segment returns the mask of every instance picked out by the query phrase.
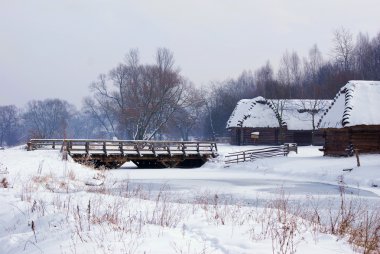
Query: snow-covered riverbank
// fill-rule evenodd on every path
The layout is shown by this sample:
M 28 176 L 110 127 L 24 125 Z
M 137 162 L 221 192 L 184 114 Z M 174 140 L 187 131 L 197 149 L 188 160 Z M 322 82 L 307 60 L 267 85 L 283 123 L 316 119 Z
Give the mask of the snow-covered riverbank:
M 360 155 L 362 167 L 356 168 L 356 158 L 335 158 L 323 157 L 316 147 L 300 147 L 298 154 L 292 153 L 287 157 L 269 158 L 225 167 L 222 156 L 231 151 L 250 148 L 222 145 L 218 147 L 221 156 L 197 169 L 138 169 L 127 162 L 121 169 L 106 171 L 97 171 L 70 161 L 64 162 L 57 151 L 39 151 L 27 152 L 19 147 L 0 151 L 0 167 L 1 177 L 6 179 L 7 188 L 0 188 L 1 208 L 0 253 L 214 253 L 270 253 L 274 250 L 290 254 L 292 249 L 284 249 L 284 243 L 299 253 L 354 253 L 346 237 L 332 235 L 320 225 L 316 225 L 307 214 L 313 210 L 312 204 L 317 204 L 322 213 L 340 203 L 343 185 L 346 199 L 360 199 L 371 211 L 379 208 L 379 189 L 375 186 L 380 185 L 380 155 Z

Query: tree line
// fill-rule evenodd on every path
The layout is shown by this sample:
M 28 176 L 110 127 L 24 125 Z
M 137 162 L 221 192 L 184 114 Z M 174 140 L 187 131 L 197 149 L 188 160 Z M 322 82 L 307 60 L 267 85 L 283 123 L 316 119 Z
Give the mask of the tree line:
M 203 130 L 206 135 L 214 137 L 227 135 L 225 125 L 237 102 L 241 99 L 247 99 L 259 96 L 269 99 L 332 99 L 343 85 L 350 80 L 380 80 L 380 33 L 371 39 L 367 34 L 360 33 L 354 38 L 353 34 L 342 27 L 334 31 L 331 51 L 328 59 L 324 59 L 321 52 L 316 44 L 311 47 L 307 56 L 301 58 L 296 51 L 291 52 L 287 51 L 282 55 L 276 72 L 269 61 L 255 71 L 244 71 L 238 78 L 212 83 L 208 98 L 209 110 L 209 121 L 202 121 L 205 126 Z
M 100 75 L 89 87 L 89 96 L 84 98 L 82 108 L 78 109 L 66 101 L 58 99 L 35 100 L 28 102 L 24 108 L 18 108 L 13 105 L 0 106 L 0 146 L 9 146 L 25 142 L 29 138 L 111 138 L 140 140 L 145 139 L 216 139 L 227 135 L 225 125 L 238 100 L 262 96 L 268 99 L 331 99 L 344 84 L 353 79 L 380 80 L 380 33 L 372 38 L 360 32 L 355 38 L 347 29 L 341 28 L 334 31 L 330 57 L 325 60 L 316 44 L 311 47 L 306 57 L 300 57 L 296 51 L 286 51 L 282 56 L 276 72 L 269 61 L 255 71 L 243 71 L 237 78 L 211 82 L 206 89 L 195 86 L 190 80 L 183 76 L 175 63 L 173 52 L 162 47 L 157 50 L 154 62 L 149 64 L 141 63 L 138 49 L 131 49 L 126 55 L 124 61 L 106 73 Z

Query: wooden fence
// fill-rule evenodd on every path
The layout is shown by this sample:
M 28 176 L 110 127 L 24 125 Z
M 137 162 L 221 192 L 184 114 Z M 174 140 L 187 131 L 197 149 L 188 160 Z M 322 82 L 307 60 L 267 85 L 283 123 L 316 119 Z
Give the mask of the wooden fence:
M 274 146 L 262 148 L 253 149 L 242 151 L 230 153 L 229 154 L 225 156 L 225 163 L 228 164 L 236 163 L 255 160 L 255 159 L 271 157 L 280 156 L 287 156 L 289 152 L 289 145 L 283 145 L 279 146 Z

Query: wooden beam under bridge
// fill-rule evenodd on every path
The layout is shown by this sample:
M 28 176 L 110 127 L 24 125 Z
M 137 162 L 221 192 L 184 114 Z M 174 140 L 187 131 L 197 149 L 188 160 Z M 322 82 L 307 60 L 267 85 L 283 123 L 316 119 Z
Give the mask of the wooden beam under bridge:
M 217 157 L 217 146 L 215 142 L 199 141 L 161 141 L 139 140 L 125 140 L 71 139 L 31 139 L 27 144 L 27 150 L 30 151 L 38 149 L 59 149 L 66 152 L 77 162 L 82 164 L 91 165 L 98 168 L 103 166 L 107 168 L 118 168 L 128 161 L 131 161 L 140 168 L 154 168 L 177 167 L 189 168 L 202 166 L 208 159 Z

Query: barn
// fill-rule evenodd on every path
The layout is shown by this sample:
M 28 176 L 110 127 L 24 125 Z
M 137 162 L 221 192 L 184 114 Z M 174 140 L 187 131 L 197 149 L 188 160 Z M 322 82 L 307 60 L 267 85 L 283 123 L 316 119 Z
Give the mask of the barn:
M 284 143 L 296 143 L 300 145 L 308 145 L 312 144 L 319 145 L 323 144 L 322 132 L 315 130 L 315 126 L 325 108 L 331 102 L 326 100 L 285 100 L 287 99 L 271 100 L 261 97 L 257 97 L 253 99 L 243 99 L 238 102 L 227 123 L 226 127 L 230 133 L 230 143 L 234 145 L 276 145 Z
M 227 123 L 226 127 L 230 133 L 230 144 L 235 145 L 269 144 L 272 145 L 278 143 L 280 130 L 279 116 L 271 106 L 273 106 L 264 97 L 257 97 L 253 99 L 243 99 L 238 102 Z M 251 138 L 256 133 L 259 138 Z
M 380 81 L 349 81 L 337 94 L 332 103 L 320 120 L 318 124 L 319 129 L 323 131 L 325 141 L 323 150 L 325 155 L 338 156 L 345 156 L 352 155 L 354 149 L 358 149 L 359 153 L 380 153 Z

